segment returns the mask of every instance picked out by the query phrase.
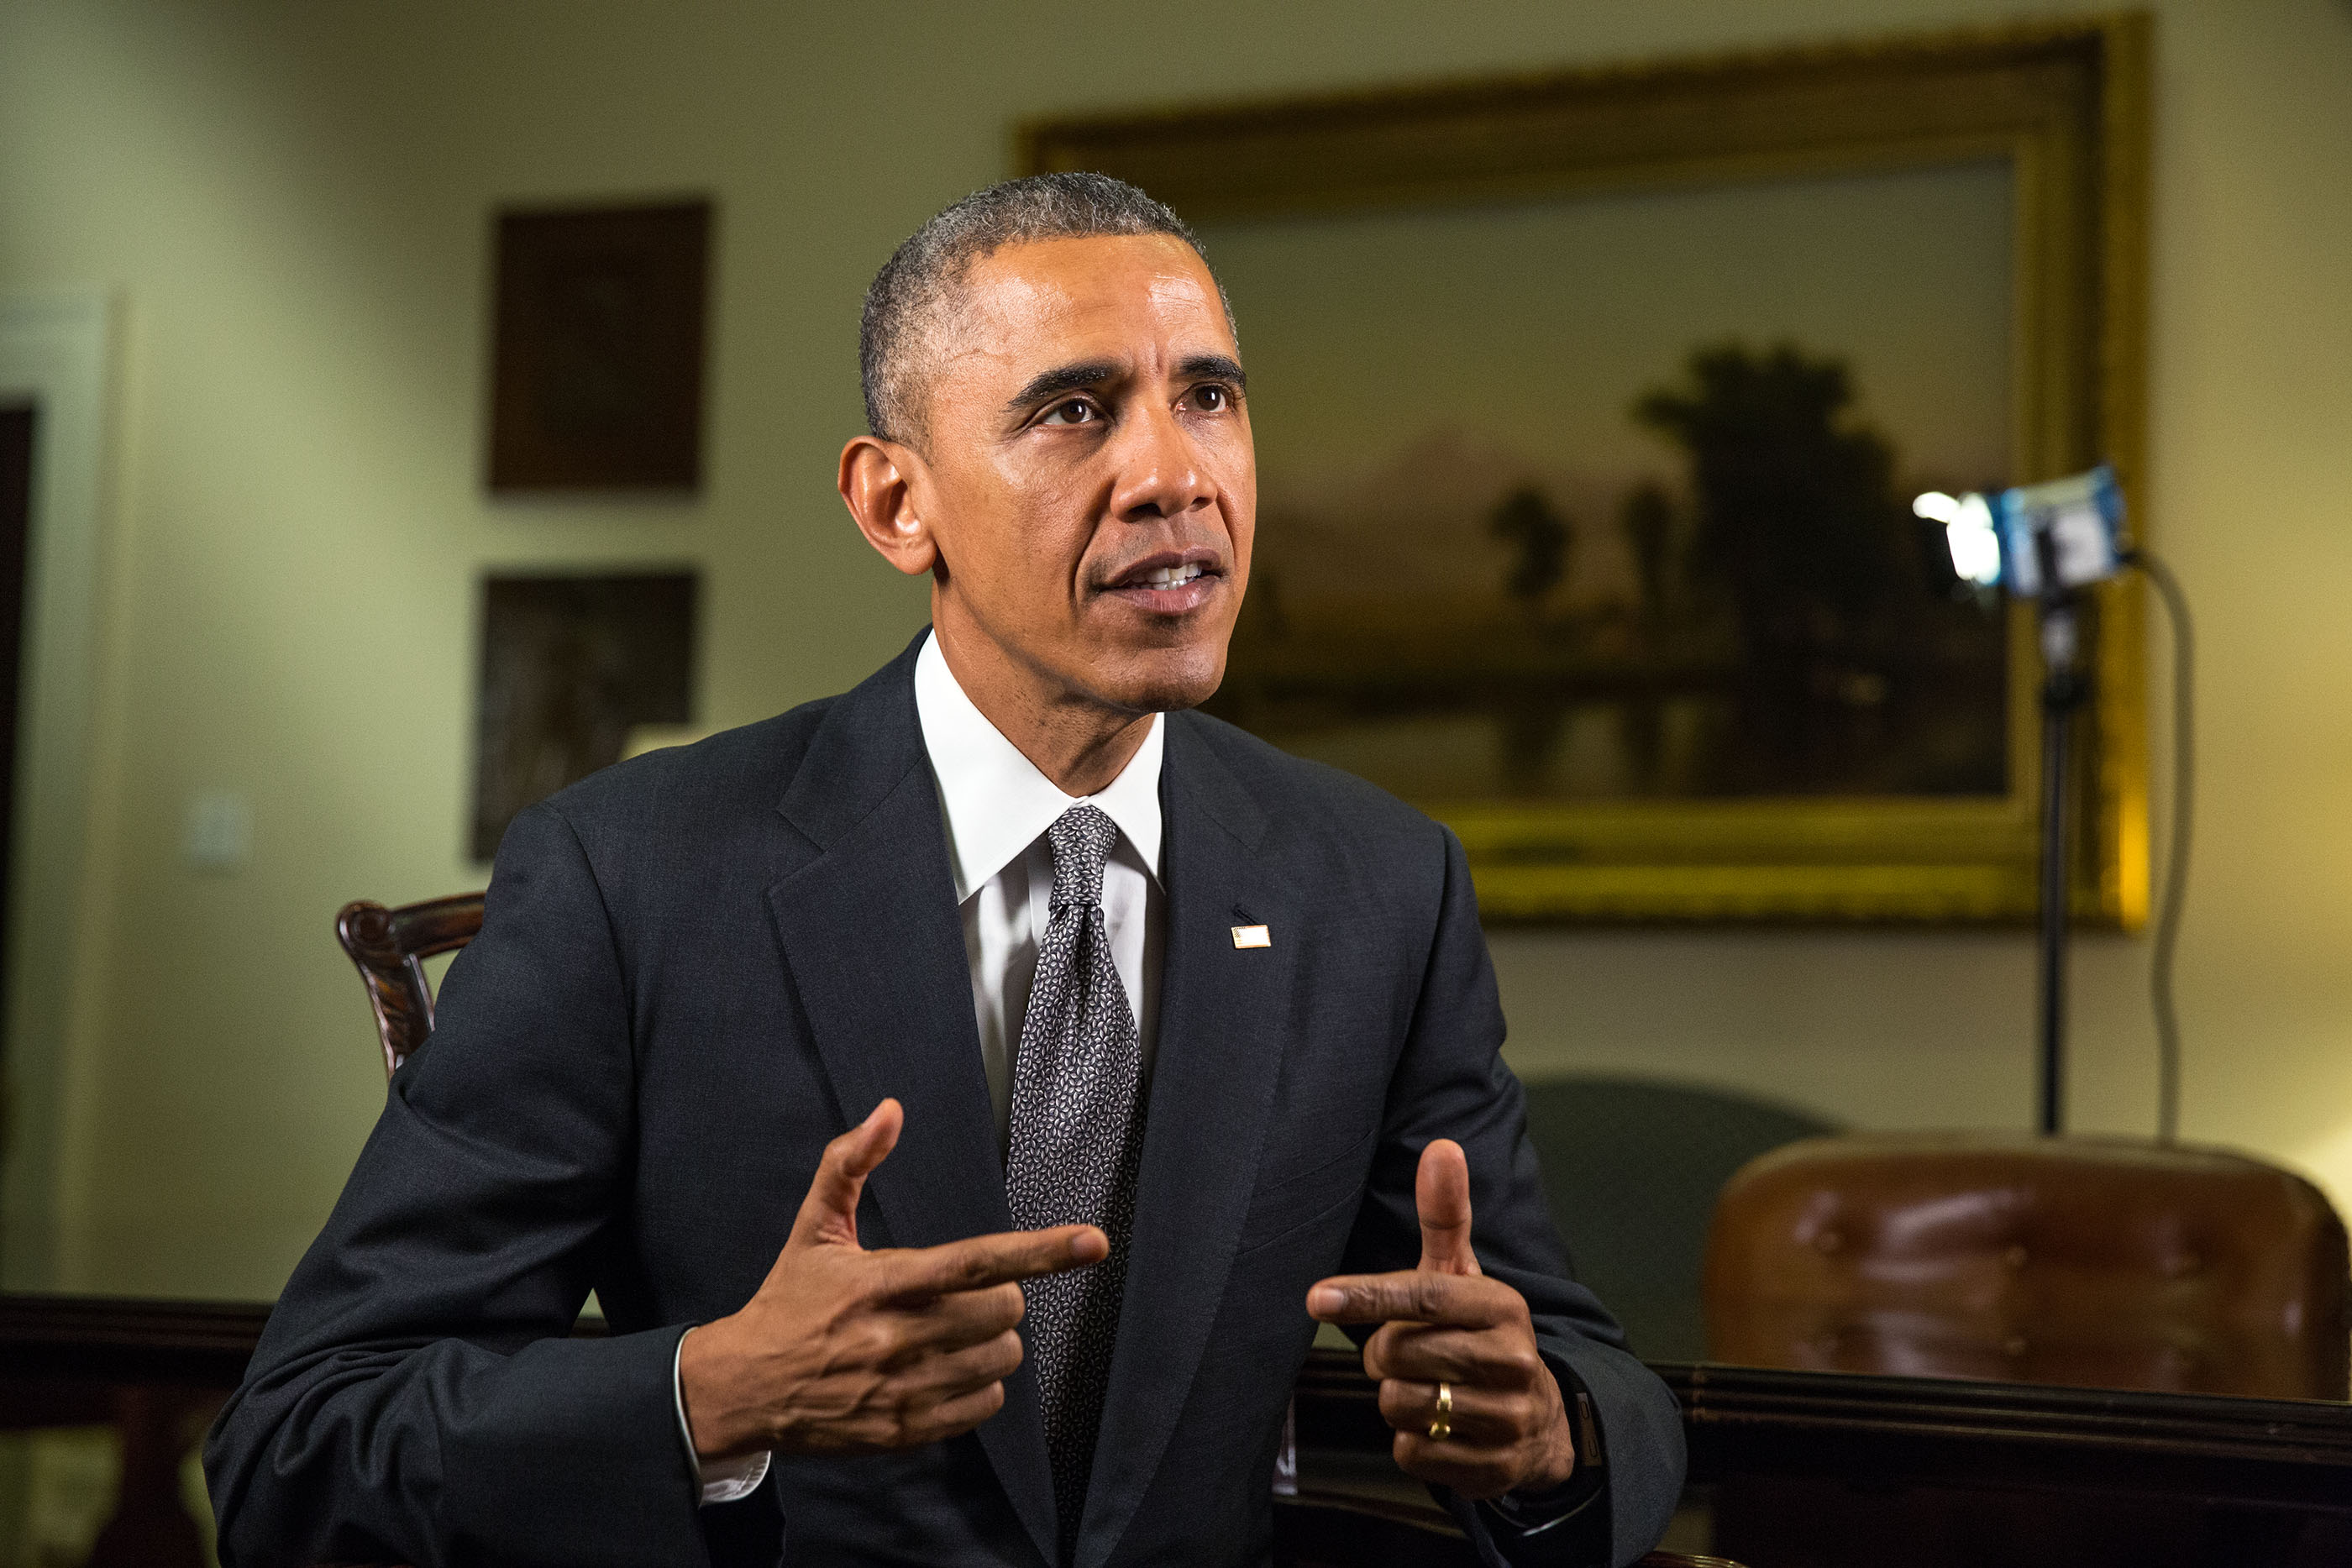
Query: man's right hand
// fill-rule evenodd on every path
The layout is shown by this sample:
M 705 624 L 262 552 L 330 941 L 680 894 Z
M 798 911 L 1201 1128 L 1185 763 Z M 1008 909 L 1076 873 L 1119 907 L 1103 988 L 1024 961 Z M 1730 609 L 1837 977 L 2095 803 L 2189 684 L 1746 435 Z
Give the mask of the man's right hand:
M 739 1312 L 687 1333 L 678 1369 L 686 1414 L 698 1455 L 706 1463 L 760 1451 L 854 1453 L 912 1447 L 961 1435 L 992 1416 L 1004 1403 L 1003 1381 L 1021 1364 L 1022 1279 L 1097 1263 L 1108 1254 L 1107 1237 L 1091 1225 L 982 1236 L 928 1249 L 866 1250 L 857 1240 L 856 1212 L 865 1179 L 894 1148 L 904 1121 L 898 1102 L 885 1099 L 862 1124 L 829 1143 L 789 1239 L 759 1291 Z

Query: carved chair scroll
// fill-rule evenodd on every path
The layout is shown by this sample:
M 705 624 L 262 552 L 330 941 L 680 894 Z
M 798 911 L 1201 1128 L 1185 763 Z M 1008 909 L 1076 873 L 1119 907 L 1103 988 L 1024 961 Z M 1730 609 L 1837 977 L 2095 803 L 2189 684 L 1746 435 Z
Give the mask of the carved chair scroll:
M 422 965 L 425 959 L 464 947 L 479 931 L 485 894 L 473 892 L 396 907 L 363 900 L 348 904 L 337 915 L 336 935 L 362 978 L 373 1011 L 388 1078 L 425 1040 L 433 1028 L 434 996 Z

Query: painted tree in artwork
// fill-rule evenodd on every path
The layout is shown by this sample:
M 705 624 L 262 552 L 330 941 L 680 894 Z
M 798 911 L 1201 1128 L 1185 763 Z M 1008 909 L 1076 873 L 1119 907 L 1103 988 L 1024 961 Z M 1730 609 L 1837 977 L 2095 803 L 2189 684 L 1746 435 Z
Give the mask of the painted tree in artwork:
M 1522 486 L 1506 495 L 1489 516 L 1489 530 L 1496 538 L 1514 547 L 1515 553 L 1504 582 L 1506 592 L 1523 605 L 1531 617 L 1538 615 L 1549 593 L 1564 579 L 1571 540 L 1570 525 L 1552 507 L 1542 492 L 1532 486 Z
M 1696 509 L 1693 557 L 1728 581 L 1750 634 L 1795 622 L 1820 624 L 1822 612 L 1848 623 L 1916 585 L 1912 519 L 1895 494 L 1895 450 L 1875 430 L 1852 422 L 1853 383 L 1843 361 L 1810 357 L 1791 344 L 1756 353 L 1735 342 L 1697 351 L 1689 361 L 1687 387 L 1652 391 L 1634 407 L 1636 419 L 1673 438 L 1690 455 Z
M 1641 612 L 1644 622 L 1654 626 L 1665 615 L 1670 591 L 1671 563 L 1674 547 L 1675 504 L 1664 487 L 1654 481 L 1643 481 L 1627 494 L 1621 504 L 1620 520 L 1633 559 L 1639 585 Z
M 1487 517 L 1490 535 L 1514 548 L 1504 579 L 1504 591 L 1520 605 L 1533 630 L 1544 633 L 1546 599 L 1565 578 L 1572 539 L 1571 525 L 1537 487 L 1524 485 L 1507 493 Z M 1515 793 L 1538 794 L 1567 716 L 1563 706 L 1544 693 L 1520 688 L 1504 695 L 1501 704 L 1502 770 L 1506 786 Z
M 1742 653 L 1738 722 L 1752 771 L 1802 789 L 1809 775 L 1824 786 L 1843 770 L 1860 711 L 1883 705 L 1889 687 L 1881 658 L 1908 608 L 1923 603 L 1916 524 L 1895 494 L 1895 451 L 1880 434 L 1853 419 L 1854 389 L 1845 362 L 1784 344 L 1760 352 L 1731 342 L 1693 353 L 1683 385 L 1654 389 L 1634 404 L 1635 420 L 1671 438 L 1689 456 L 1692 512 L 1689 562 L 1695 578 L 1726 596 L 1737 619 Z

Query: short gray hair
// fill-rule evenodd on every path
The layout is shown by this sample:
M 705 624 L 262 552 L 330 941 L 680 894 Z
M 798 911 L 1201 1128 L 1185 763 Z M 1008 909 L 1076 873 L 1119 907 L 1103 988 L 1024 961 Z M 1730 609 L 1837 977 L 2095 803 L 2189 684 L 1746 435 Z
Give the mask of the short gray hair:
M 900 245 L 872 282 L 864 299 L 860 336 L 861 381 L 869 434 L 885 440 L 908 441 L 919 435 L 923 423 L 923 352 L 937 314 L 964 280 L 972 266 L 1005 246 L 1055 239 L 1165 235 L 1182 240 L 1207 262 L 1198 236 L 1173 211 L 1133 185 L 1101 173 L 1051 172 L 1006 181 L 971 193 L 937 214 Z M 1229 328 L 1233 319 L 1230 303 L 1218 285 Z

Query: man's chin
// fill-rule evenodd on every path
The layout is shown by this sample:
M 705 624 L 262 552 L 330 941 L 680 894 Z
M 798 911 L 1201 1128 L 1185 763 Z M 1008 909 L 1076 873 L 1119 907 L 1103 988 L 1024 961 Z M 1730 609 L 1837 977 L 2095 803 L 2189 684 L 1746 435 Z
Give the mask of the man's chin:
M 1101 695 L 1118 706 L 1139 712 L 1166 712 L 1191 709 L 1210 699 L 1223 682 L 1227 655 L 1222 638 L 1213 647 L 1132 650 L 1124 657 L 1105 661 L 1116 669 Z

